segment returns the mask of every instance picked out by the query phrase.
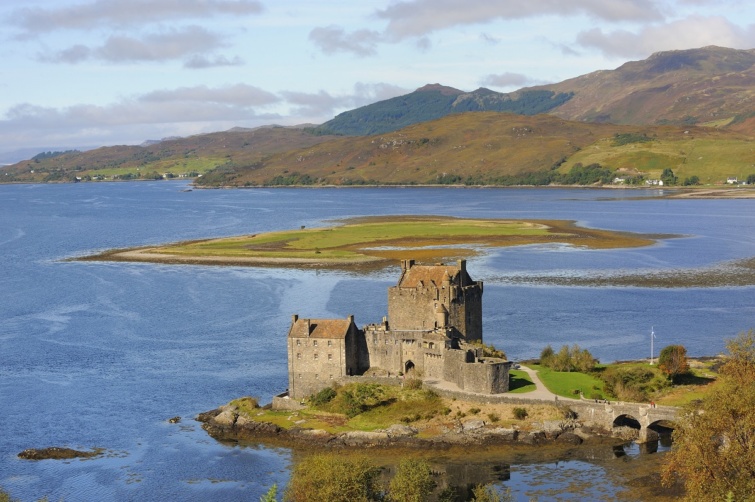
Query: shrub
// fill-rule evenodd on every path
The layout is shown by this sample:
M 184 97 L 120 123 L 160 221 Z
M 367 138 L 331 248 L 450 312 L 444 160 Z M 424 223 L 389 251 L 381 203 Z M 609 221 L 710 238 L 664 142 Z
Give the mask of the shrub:
M 310 502 L 318 500 L 333 502 L 349 502 L 357 500 L 377 500 L 381 492 L 378 480 L 380 469 L 365 457 L 353 458 L 344 455 L 328 454 L 317 454 L 306 458 L 297 463 L 291 474 L 291 478 L 285 492 L 284 500 L 291 502 Z
M 238 398 L 229 404 L 236 406 L 240 411 L 248 413 L 252 412 L 254 410 L 259 408 L 259 403 L 257 397 L 251 397 L 247 396 L 247 397 Z
M 436 485 L 432 478 L 432 473 L 429 465 L 425 460 L 413 459 L 405 459 L 398 464 L 395 475 L 390 482 L 388 500 L 392 502 L 406 502 L 427 500 L 430 494 Z
M 578 413 L 570 408 L 566 406 L 561 407 L 561 412 L 564 419 L 576 420 L 578 417 Z
M 528 415 L 527 409 L 519 407 L 515 407 L 513 410 L 513 414 L 516 419 L 521 420 L 525 419 Z
M 488 413 L 487 416 L 490 421 L 490 422 L 495 423 L 499 421 L 500 420 L 500 416 L 498 414 L 494 413 Z
M 610 367 L 601 373 L 600 377 L 605 383 L 604 389 L 606 393 L 614 396 L 620 400 L 641 402 L 649 400 L 650 393 L 669 386 L 670 384 L 669 380 L 659 373 L 649 367 Z
M 310 403 L 312 406 L 319 407 L 329 403 L 332 399 L 336 397 L 337 393 L 333 388 L 329 387 L 324 389 L 313 395 L 310 399 Z
M 410 378 L 410 379 L 405 380 L 404 385 L 405 388 L 411 390 L 418 390 L 422 388 L 422 380 L 414 378 Z
M 450 408 L 446 407 L 442 409 L 441 413 L 446 416 L 450 414 L 452 410 Z
M 479 414 L 481 410 L 482 409 L 478 408 L 474 407 L 476 408 L 470 408 L 469 411 L 470 414 L 475 415 Z

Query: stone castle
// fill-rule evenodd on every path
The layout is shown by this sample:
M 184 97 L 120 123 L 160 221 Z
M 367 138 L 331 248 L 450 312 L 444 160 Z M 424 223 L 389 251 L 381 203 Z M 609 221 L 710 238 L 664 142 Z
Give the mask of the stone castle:
M 494 394 L 508 391 L 511 362 L 482 356 L 482 281 L 473 281 L 467 272 L 465 260 L 459 260 L 456 265 L 418 265 L 412 260 L 404 260 L 402 264 L 401 276 L 397 285 L 388 289 L 388 314 L 380 324 L 370 324 L 360 329 L 356 326 L 353 314 L 346 319 L 313 319 L 294 316 L 288 334 L 289 397 L 296 399 L 305 398 L 338 381 L 367 373 L 374 375 L 393 377 L 405 375 L 453 383 L 461 390 L 478 393 Z

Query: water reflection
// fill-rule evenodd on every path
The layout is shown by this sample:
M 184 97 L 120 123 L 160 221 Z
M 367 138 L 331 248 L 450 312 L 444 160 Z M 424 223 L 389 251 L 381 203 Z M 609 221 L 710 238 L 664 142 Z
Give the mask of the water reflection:
M 638 443 L 634 441 L 629 442 L 619 445 L 613 447 L 613 451 L 615 458 L 630 457 L 637 457 L 637 456 L 669 451 L 672 445 L 672 429 L 663 428 L 666 430 L 658 433 L 658 440 L 650 441 L 643 443 Z

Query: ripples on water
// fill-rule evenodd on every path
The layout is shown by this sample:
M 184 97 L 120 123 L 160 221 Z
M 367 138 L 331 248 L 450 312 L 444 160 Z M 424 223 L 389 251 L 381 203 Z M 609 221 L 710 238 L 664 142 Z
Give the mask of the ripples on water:
M 292 314 L 340 318 L 354 313 L 359 324 L 379 321 L 387 309 L 386 288 L 396 282 L 396 268 L 363 275 L 329 271 L 60 262 L 65 258 L 111 248 L 324 225 L 337 218 L 386 214 L 443 214 L 462 217 L 559 218 L 576 220 L 587 226 L 646 233 L 691 235 L 642 249 L 589 251 L 563 247 L 510 248 L 470 261 L 468 267 L 474 278 L 485 280 L 484 327 L 486 340 L 505 350 L 512 360 L 537 356 L 544 345 L 580 344 L 604 361 L 648 357 L 650 327 L 655 326 L 656 346 L 683 343 L 693 355 L 713 354 L 723 349 L 723 339 L 753 326 L 755 288 L 601 288 L 502 283 L 493 279 L 511 274 L 591 274 L 601 270 L 656 270 L 702 267 L 750 257 L 755 247 L 755 201 L 715 201 L 621 200 L 638 192 L 611 191 L 615 200 L 597 201 L 605 193 L 588 190 L 452 190 L 446 189 L 200 190 L 181 192 L 185 183 L 143 183 L 0 186 L 0 251 L 3 257 L 0 303 L 0 398 L 3 408 L 3 440 L 0 444 L 0 485 L 24 501 L 48 496 L 50 500 L 256 500 L 271 484 L 285 485 L 292 456 L 289 450 L 227 446 L 210 439 L 190 417 L 244 394 L 268 400 L 287 385 L 284 338 Z M 510 461 L 511 485 L 518 498 L 564 496 L 571 484 L 582 499 L 610 498 L 619 485 L 598 479 L 607 467 L 590 460 L 538 462 Z M 24 448 L 51 446 L 107 449 L 105 457 L 87 460 L 30 462 L 15 457 Z M 183 416 L 181 424 L 167 424 L 168 417 Z

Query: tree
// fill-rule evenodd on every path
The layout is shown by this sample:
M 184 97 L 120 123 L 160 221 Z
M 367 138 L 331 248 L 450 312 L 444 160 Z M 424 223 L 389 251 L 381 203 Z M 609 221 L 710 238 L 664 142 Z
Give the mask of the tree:
M 751 174 L 747 176 L 746 181 L 746 182 L 748 185 L 755 184 L 755 174 Z
M 662 482 L 668 486 L 678 477 L 684 482 L 687 500 L 752 500 L 755 493 L 755 331 L 751 330 L 727 342 L 729 356 L 721 369 L 720 382 L 702 401 L 698 408 L 690 407 L 678 422 L 673 435 L 674 444 L 663 472 Z
M 685 179 L 683 183 L 684 186 L 696 185 L 700 185 L 700 180 L 698 176 L 694 175 L 693 176 L 686 178 Z
M 388 499 L 393 502 L 421 502 L 427 499 L 435 486 L 429 465 L 426 461 L 417 459 L 405 459 L 399 463 L 396 470 L 396 474 L 390 482 Z
M 596 360 L 589 351 L 590 350 L 584 349 L 580 350 L 578 346 L 579 345 L 575 345 L 573 351 L 574 366 L 577 371 L 582 372 L 587 372 L 591 371 L 595 368 Z
M 541 351 L 540 358 L 540 364 L 547 367 L 551 366 L 554 356 L 555 355 L 553 349 L 549 344 Z
M 660 178 L 664 185 L 676 185 L 678 177 L 674 175 L 673 170 L 669 168 L 665 168 L 662 173 Z
M 285 491 L 284 500 L 292 502 L 368 502 L 380 499 L 380 488 L 378 482 L 378 477 L 380 469 L 364 457 L 351 458 L 343 455 L 325 454 L 317 454 L 308 457 L 298 463 L 292 473 L 291 479 Z
M 559 371 L 563 372 L 572 370 L 572 355 L 570 350 L 568 346 L 564 345 L 555 356 L 553 360 L 551 368 L 555 371 Z
M 658 368 L 674 380 L 681 375 L 686 374 L 689 370 L 689 366 L 686 355 L 686 348 L 681 345 L 671 345 L 662 349 L 659 356 L 659 361 Z
M 567 345 L 562 346 L 558 353 L 555 353 L 550 345 L 546 346 L 541 353 L 540 358 L 540 364 L 555 371 L 574 371 L 587 372 L 593 370 L 597 361 L 587 349 L 582 349 L 575 343 L 571 348 Z

